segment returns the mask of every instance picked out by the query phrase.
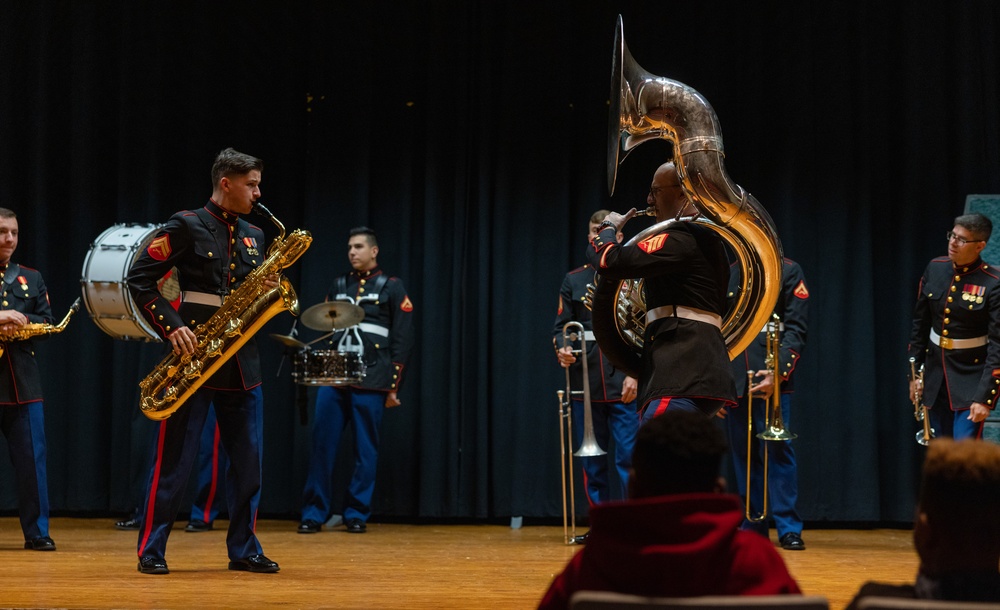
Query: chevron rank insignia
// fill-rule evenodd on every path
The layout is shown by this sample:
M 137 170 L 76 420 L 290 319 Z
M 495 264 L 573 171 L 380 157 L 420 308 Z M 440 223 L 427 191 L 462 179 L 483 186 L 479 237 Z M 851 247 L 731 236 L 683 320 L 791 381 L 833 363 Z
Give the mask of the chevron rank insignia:
M 156 260 L 163 261 L 169 257 L 171 253 L 171 249 L 169 235 L 164 234 L 154 239 L 147 248 L 147 253 Z
M 667 233 L 663 233 L 648 238 L 638 243 L 637 246 L 642 250 L 648 254 L 652 254 L 662 248 L 666 240 L 668 235 Z

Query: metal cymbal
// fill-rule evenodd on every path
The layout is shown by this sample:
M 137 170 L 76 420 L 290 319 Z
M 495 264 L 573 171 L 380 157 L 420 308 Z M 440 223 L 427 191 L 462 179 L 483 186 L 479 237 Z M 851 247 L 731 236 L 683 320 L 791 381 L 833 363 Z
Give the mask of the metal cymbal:
M 360 307 L 350 303 L 339 301 L 320 303 L 309 308 L 301 315 L 301 322 L 308 328 L 319 331 L 329 331 L 347 328 L 361 322 L 364 317 L 364 310 Z
M 286 346 L 298 349 L 302 349 L 307 347 L 306 344 L 289 335 L 280 335 L 282 334 L 271 333 L 270 336 Z

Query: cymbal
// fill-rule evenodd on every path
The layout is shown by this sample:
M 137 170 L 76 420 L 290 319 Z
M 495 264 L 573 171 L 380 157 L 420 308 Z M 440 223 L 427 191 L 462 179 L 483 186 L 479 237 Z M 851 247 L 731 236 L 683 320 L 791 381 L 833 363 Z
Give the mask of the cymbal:
M 282 334 L 271 333 L 270 336 L 286 346 L 298 349 L 302 349 L 307 347 L 306 344 L 289 335 L 280 335 Z
M 338 301 L 320 303 L 308 308 L 301 316 L 302 323 L 309 328 L 318 331 L 329 331 L 347 328 L 361 322 L 364 317 L 364 310 L 360 307 L 350 303 Z

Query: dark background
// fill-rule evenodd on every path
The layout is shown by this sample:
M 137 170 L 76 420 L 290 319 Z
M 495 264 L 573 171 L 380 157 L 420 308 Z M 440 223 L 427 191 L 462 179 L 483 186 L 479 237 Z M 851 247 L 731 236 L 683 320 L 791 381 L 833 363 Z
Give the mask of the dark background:
M 565 381 L 553 358 L 550 335 L 561 277 L 583 261 L 587 219 L 595 209 L 641 207 L 652 172 L 669 151 L 665 142 L 646 143 L 623 163 L 615 198 L 607 197 L 605 152 L 612 40 L 616 15 L 623 15 L 626 43 L 645 70 L 689 84 L 710 100 L 722 123 L 728 173 L 770 210 L 787 254 L 802 264 L 812 293 L 809 343 L 798 377 L 793 429 L 800 461 L 800 510 L 808 523 L 894 523 L 910 521 L 921 454 L 905 384 L 908 321 L 919 275 L 929 258 L 945 253 L 944 234 L 969 193 L 1000 193 L 999 5 L 994 2 L 412 2 L 0 2 L 0 205 L 18 211 L 22 238 L 15 260 L 43 271 L 58 318 L 80 293 L 81 267 L 95 238 L 117 222 L 162 222 L 176 210 L 201 206 L 211 192 L 209 169 L 215 154 L 227 145 L 265 159 L 262 201 L 290 228 L 308 228 L 316 242 L 289 272 L 304 308 L 321 301 L 335 274 L 345 271 L 347 229 L 363 223 L 379 231 L 381 266 L 404 280 L 416 309 L 417 346 L 401 395 L 404 405 L 386 413 L 374 508 L 376 519 L 504 519 L 515 514 L 547 521 L 560 514 L 556 391 Z M 113 514 L 130 509 L 149 425 L 136 411 L 136 384 L 158 360 L 160 346 L 112 340 L 83 314 L 37 349 L 44 372 L 50 496 L 57 514 Z M 262 514 L 297 518 L 310 438 L 295 409 L 287 362 L 279 373 L 280 349 L 267 333 L 288 333 L 293 317 L 282 313 L 258 336 L 264 352 L 266 446 Z M 9 460 L 0 460 L 0 509 L 16 508 Z M 649 224 L 633 221 L 628 237 Z M 258 219 L 270 239 L 275 227 Z

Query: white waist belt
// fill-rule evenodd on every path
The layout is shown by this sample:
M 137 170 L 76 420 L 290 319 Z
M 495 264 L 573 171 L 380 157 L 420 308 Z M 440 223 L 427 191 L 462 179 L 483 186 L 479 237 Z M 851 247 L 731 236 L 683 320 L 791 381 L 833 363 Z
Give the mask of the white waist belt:
M 200 292 L 186 291 L 182 293 L 182 301 L 188 303 L 192 303 L 212 306 L 221 307 L 223 299 L 221 295 Z
M 691 307 L 681 306 L 665 305 L 646 312 L 646 324 L 648 325 L 657 319 L 669 317 L 676 317 L 710 324 L 721 330 L 722 318 L 717 314 Z
M 593 331 L 584 331 L 584 339 L 588 342 L 595 342 L 596 338 Z
M 771 322 L 767 322 L 760 332 L 763 333 L 768 332 Z M 784 332 L 785 328 L 784 322 L 780 322 L 778 325 L 778 331 L 780 332 Z
M 954 339 L 947 337 L 943 337 L 939 335 L 932 329 L 930 331 L 930 339 L 932 343 L 939 346 L 943 349 L 951 350 L 952 349 L 966 349 L 984 346 L 988 344 L 988 336 L 984 336 L 964 339 Z
M 375 324 L 362 322 L 358 324 L 359 329 L 366 333 L 379 335 L 387 338 L 389 335 L 389 329 Z

